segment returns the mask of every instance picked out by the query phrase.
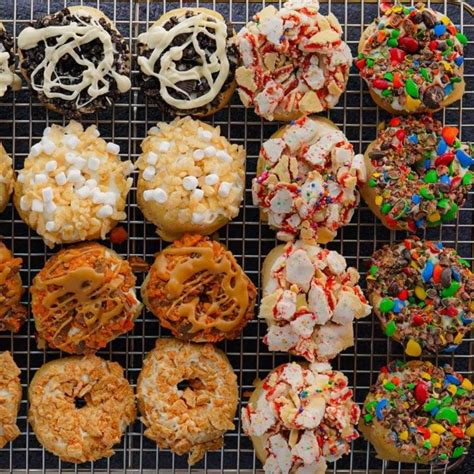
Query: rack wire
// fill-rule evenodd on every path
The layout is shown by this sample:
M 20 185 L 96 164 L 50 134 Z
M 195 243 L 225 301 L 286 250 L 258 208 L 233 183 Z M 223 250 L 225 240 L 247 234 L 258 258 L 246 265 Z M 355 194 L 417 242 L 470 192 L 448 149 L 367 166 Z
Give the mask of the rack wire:
M 60 351 L 37 349 L 34 324 L 31 318 L 17 334 L 0 333 L 0 350 L 10 350 L 20 368 L 24 393 L 18 421 L 21 433 L 18 439 L 0 451 L 0 472 L 162 472 L 255 473 L 261 469 L 249 440 L 242 432 L 238 411 L 235 420 L 236 429 L 226 434 L 224 447 L 220 451 L 207 453 L 205 459 L 191 469 L 187 465 L 186 458 L 173 455 L 170 451 L 162 450 L 143 436 L 143 425 L 138 421 L 130 427 L 111 458 L 78 466 L 62 462 L 42 448 L 27 422 L 27 387 L 33 375 L 44 362 L 61 357 Z M 259 222 L 257 209 L 252 205 L 250 188 L 261 142 L 275 132 L 279 124 L 262 121 L 250 110 L 245 110 L 235 94 L 231 105 L 210 119 L 233 142 L 243 145 L 247 151 L 247 186 L 244 205 L 239 216 L 219 233 L 219 237 L 233 252 L 255 284 L 260 288 L 260 270 L 264 257 L 277 243 L 273 232 Z M 14 37 L 33 19 L 72 5 L 83 4 L 97 7 L 111 18 L 129 43 L 132 54 L 136 58 L 136 37 L 165 11 L 182 6 L 204 6 L 219 11 L 239 29 L 265 4 L 283 2 L 246 0 L 211 1 L 115 1 L 3 0 L 0 4 L 0 20 Z M 372 316 L 355 323 L 356 344 L 334 360 L 333 365 L 346 374 L 354 388 L 355 399 L 361 403 L 382 366 L 394 358 L 403 356 L 402 347 L 386 338 Z M 43 108 L 30 94 L 25 82 L 20 92 L 8 94 L 0 103 L 0 139 L 14 158 L 15 170 L 20 168 L 32 144 L 39 140 L 45 127 L 52 123 L 64 123 L 62 117 Z M 134 88 L 108 111 L 88 117 L 83 123 L 97 123 L 103 137 L 119 144 L 123 158 L 136 160 L 140 153 L 140 144 L 148 129 L 160 120 L 167 120 L 155 106 L 148 104 L 138 87 Z M 241 404 L 245 404 L 255 378 L 264 376 L 274 367 L 289 360 L 289 355 L 269 352 L 260 340 L 266 330 L 265 324 L 255 319 L 245 329 L 239 339 L 221 344 L 235 369 L 240 389 Z M 356 72 L 352 70 L 347 90 L 337 106 L 328 115 L 346 134 L 358 151 L 363 151 L 375 137 L 377 124 L 388 116 L 375 106 Z M 364 281 L 367 257 L 384 244 L 402 239 L 406 234 L 386 230 L 362 202 L 349 225 L 341 230 L 337 238 L 329 247 L 340 252 L 351 265 L 358 268 Z M 125 369 L 127 378 L 135 386 L 145 353 L 152 348 L 157 337 L 168 334 L 153 315 L 144 311 L 132 332 L 115 340 L 98 355 L 119 362 Z M 28 229 L 10 204 L 0 218 L 0 233 L 15 255 L 23 258 L 22 280 L 26 289 L 54 251 L 47 249 L 38 235 Z M 460 463 L 443 468 L 386 463 L 376 459 L 374 451 L 362 438 L 353 443 L 351 454 L 331 465 L 328 472 L 339 473 L 451 472 L 474 473 L 473 454 L 459 467 Z M 163 247 L 151 224 L 146 223 L 136 204 L 136 187 L 129 196 L 127 221 L 123 223 L 129 234 L 127 242 L 114 248 L 125 257 L 138 256 L 151 263 L 154 254 Z M 378 14 L 377 1 L 330 0 L 321 4 L 322 12 L 332 11 L 343 25 L 345 38 L 354 53 L 363 28 Z M 445 123 L 458 126 L 464 141 L 474 141 L 474 45 L 466 46 L 465 66 L 466 92 L 464 99 L 438 114 Z M 474 198 L 471 193 L 456 222 L 424 233 L 423 237 L 438 240 L 457 248 L 460 254 L 472 262 L 474 234 L 472 223 Z M 471 5 L 454 0 L 432 0 L 429 6 L 444 12 L 460 25 L 466 35 L 474 39 L 474 22 Z M 433 356 L 435 363 L 451 362 L 464 376 L 474 376 L 474 339 L 467 337 L 456 354 Z M 28 291 L 23 302 L 28 303 Z

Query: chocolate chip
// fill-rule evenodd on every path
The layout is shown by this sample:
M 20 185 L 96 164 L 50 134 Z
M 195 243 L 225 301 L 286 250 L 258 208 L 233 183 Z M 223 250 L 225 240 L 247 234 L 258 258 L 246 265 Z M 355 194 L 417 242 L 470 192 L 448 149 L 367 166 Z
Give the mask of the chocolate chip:
M 431 109 L 435 109 L 439 107 L 441 102 L 443 101 L 445 95 L 444 91 L 442 87 L 438 85 L 434 85 L 427 88 L 423 95 L 423 102 L 427 107 Z
M 433 14 L 427 10 L 425 8 L 422 13 L 423 22 L 425 23 L 426 27 L 430 29 L 434 27 L 436 22 L 436 20 Z
M 441 276 L 441 283 L 444 288 L 448 288 L 450 286 L 452 277 L 451 276 L 451 269 L 449 268 L 445 268 L 442 273 Z

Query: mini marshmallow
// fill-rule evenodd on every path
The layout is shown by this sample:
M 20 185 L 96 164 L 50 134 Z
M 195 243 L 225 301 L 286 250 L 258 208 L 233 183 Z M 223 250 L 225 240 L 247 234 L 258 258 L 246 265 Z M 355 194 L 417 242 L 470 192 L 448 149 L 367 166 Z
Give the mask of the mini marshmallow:
M 76 169 L 69 169 L 66 174 L 68 182 L 76 183 L 81 181 L 83 178 L 80 171 Z
M 30 151 L 30 155 L 34 157 L 38 156 L 39 155 L 43 152 L 43 147 L 41 143 L 35 143 L 37 144 L 33 145 Z
M 204 196 L 204 192 L 202 189 L 196 188 L 198 189 L 194 189 L 191 194 L 192 198 L 196 200 L 201 200 Z
M 33 199 L 31 208 L 33 212 L 42 213 L 44 209 L 43 202 L 37 199 Z
M 160 129 L 158 128 L 160 127 L 154 126 L 150 128 L 148 132 L 149 135 L 153 135 L 159 133 Z
M 101 218 L 106 218 L 112 216 L 113 214 L 113 210 L 112 206 L 108 205 L 105 205 L 100 207 L 96 214 L 97 217 L 103 219 Z
M 47 137 L 51 132 L 52 128 L 51 130 L 51 127 L 46 127 L 43 132 L 43 137 Z
M 216 157 L 225 162 L 228 163 L 232 162 L 232 158 L 226 151 L 222 150 L 218 150 L 216 154 Z
M 198 149 L 193 152 L 193 157 L 195 161 L 199 161 L 203 159 L 205 156 L 204 150 Z
M 48 178 L 46 174 L 40 173 L 36 175 L 35 176 L 35 184 L 43 184 L 47 182 L 48 180 Z
M 87 162 L 87 166 L 91 171 L 95 171 L 99 169 L 100 165 L 100 159 L 96 157 L 90 157 Z
M 45 226 L 46 230 L 49 232 L 54 232 L 58 230 L 59 228 L 58 224 L 55 223 L 57 222 L 52 221 L 48 221 Z
M 114 143 L 110 142 L 108 142 L 106 148 L 107 152 L 117 155 L 120 153 L 120 146 Z
M 62 186 L 67 183 L 67 178 L 64 172 L 61 172 L 57 174 L 55 178 L 56 183 L 60 186 Z
M 26 211 L 30 210 L 30 206 L 31 207 L 29 202 L 25 196 L 21 196 L 20 201 L 20 208 L 22 211 Z
M 148 152 L 146 160 L 147 164 L 152 165 L 156 165 L 158 159 L 158 155 L 152 152 Z
M 97 138 L 100 136 L 100 131 L 94 126 L 89 127 L 91 128 L 91 132 L 94 137 Z
M 159 151 L 162 152 L 167 152 L 169 151 L 171 147 L 171 143 L 167 141 L 161 141 L 159 145 Z
M 17 181 L 21 183 L 24 183 L 25 181 L 25 174 L 23 173 L 19 173 L 17 177 Z
M 45 165 L 45 171 L 48 173 L 53 171 L 56 170 L 57 166 L 57 162 L 54 160 L 50 160 L 52 161 L 48 161 Z
M 232 188 L 232 183 L 223 181 L 220 185 L 218 191 L 219 196 L 223 197 L 227 197 L 229 195 Z
M 182 183 L 183 186 L 185 190 L 191 191 L 198 187 L 198 179 L 194 176 L 187 176 L 183 178 Z
M 75 149 L 79 144 L 80 142 L 79 138 L 75 135 L 71 134 L 66 134 L 63 138 L 63 142 L 67 147 L 71 149 Z
M 208 175 L 207 175 L 204 180 L 206 185 L 212 186 L 218 183 L 219 181 L 219 177 L 217 174 L 213 173 Z
M 97 187 L 98 182 L 94 179 L 88 179 L 85 183 L 86 186 L 92 189 Z
M 196 224 L 200 224 L 204 222 L 205 217 L 204 213 L 198 212 L 193 212 L 192 215 L 192 223 Z
M 44 209 L 46 213 L 51 214 L 55 212 L 57 208 L 57 205 L 53 202 L 52 201 L 44 203 Z
M 205 156 L 210 157 L 216 156 L 216 152 L 217 152 L 216 148 L 213 146 L 209 146 L 204 149 Z
M 51 140 L 47 138 L 43 138 L 42 143 L 43 150 L 47 155 L 51 155 L 56 149 L 56 144 Z
M 84 186 L 76 190 L 76 195 L 80 197 L 81 199 L 85 199 L 89 197 L 91 195 L 92 191 L 88 186 Z
M 161 188 L 157 188 L 153 190 L 153 200 L 157 202 L 158 203 L 164 203 L 167 201 L 168 197 L 166 191 Z
M 155 174 L 155 168 L 151 166 L 147 166 L 143 172 L 143 179 L 146 181 L 150 181 L 154 178 Z
M 53 191 L 51 187 L 47 187 L 43 189 L 42 192 L 43 201 L 47 202 L 51 202 L 52 201 L 54 196 Z
M 199 138 L 207 142 L 209 142 L 212 138 L 212 132 L 199 128 L 198 133 Z

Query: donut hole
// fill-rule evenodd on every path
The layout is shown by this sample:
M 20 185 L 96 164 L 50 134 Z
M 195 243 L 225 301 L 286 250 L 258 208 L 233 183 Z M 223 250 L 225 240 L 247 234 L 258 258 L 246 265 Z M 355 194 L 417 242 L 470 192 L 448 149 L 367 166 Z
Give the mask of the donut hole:
M 74 400 L 75 407 L 78 409 L 84 408 L 87 404 L 87 402 L 85 398 L 83 397 L 76 397 Z
M 188 389 L 192 391 L 198 391 L 203 389 L 204 388 L 204 384 L 201 379 L 197 378 L 193 378 L 189 379 L 184 379 L 180 381 L 177 385 L 178 390 L 184 392 Z

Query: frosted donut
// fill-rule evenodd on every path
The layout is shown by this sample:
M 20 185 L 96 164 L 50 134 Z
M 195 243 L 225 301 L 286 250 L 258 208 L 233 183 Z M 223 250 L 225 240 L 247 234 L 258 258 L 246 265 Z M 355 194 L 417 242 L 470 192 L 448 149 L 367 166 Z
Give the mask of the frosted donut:
M 245 107 L 253 106 L 256 114 L 269 120 L 289 121 L 311 113 L 317 113 L 334 107 L 345 90 L 352 61 L 352 56 L 348 45 L 342 41 L 342 29 L 337 19 L 332 13 L 326 16 L 319 13 L 319 2 L 315 0 L 290 0 L 285 3 L 283 8 L 278 10 L 273 6 L 268 6 L 254 16 L 252 21 L 239 31 L 236 41 L 244 64 L 237 69 L 236 76 L 240 98 Z
M 14 42 L 12 37 L 7 32 L 3 24 L 0 21 L 0 97 L 4 96 L 8 89 L 17 90 L 21 87 L 21 80 L 15 73 L 15 65 Z
M 274 248 L 265 259 L 262 269 L 262 297 L 259 316 L 267 321 L 268 331 L 263 340 L 272 351 L 287 351 L 304 358 L 311 362 L 317 360 L 325 361 L 334 358 L 338 353 L 354 344 L 353 320 L 370 315 L 371 309 L 358 285 L 359 275 L 355 268 L 347 267 L 344 257 L 334 251 L 300 241 L 294 241 Z
M 137 393 L 138 405 L 145 428 L 144 435 L 157 443 L 160 449 L 170 449 L 179 456 L 188 453 L 188 465 L 195 464 L 205 455 L 206 451 L 220 449 L 223 444 L 223 437 L 226 431 L 234 429 L 233 421 L 238 403 L 238 392 L 237 379 L 232 367 L 224 353 L 210 344 L 196 344 L 179 341 L 175 339 L 157 339 L 155 348 L 146 355 L 137 383 Z M 178 383 L 187 382 L 188 386 L 184 389 L 180 389 Z
M 407 230 L 414 233 L 426 227 L 438 226 L 443 223 L 455 220 L 459 209 L 465 202 L 473 180 L 473 174 L 469 169 L 474 162 L 474 146 L 462 143 L 457 137 L 459 131 L 456 127 L 444 126 L 429 116 L 391 118 L 386 127 L 383 123 L 375 141 L 370 144 L 365 154 L 368 180 L 361 189 L 361 194 L 369 207 L 385 226 L 391 229 Z
M 63 249 L 48 260 L 43 268 L 36 276 L 30 289 L 32 301 L 32 311 L 39 339 L 39 345 L 44 347 L 46 342 L 49 347 L 62 350 L 72 354 L 92 353 L 106 346 L 110 341 L 132 329 L 136 318 L 141 310 L 141 305 L 135 294 L 136 279 L 128 262 L 113 251 L 97 243 L 87 243 Z
M 0 353 L 0 445 L 0 449 L 4 447 L 8 443 L 14 440 L 21 434 L 16 422 L 22 396 L 22 389 L 20 381 L 20 371 L 13 359 L 9 351 Z
M 474 405 L 473 386 L 470 380 L 457 373 L 447 364 L 442 369 L 427 362 L 415 360 L 409 362 L 393 361 L 381 370 L 376 383 L 371 387 L 363 406 L 359 427 L 365 439 L 373 445 L 380 459 L 406 463 L 437 464 L 445 464 L 468 453 L 471 439 L 474 435 L 474 418 L 472 409 Z
M 140 68 L 140 78 L 142 90 L 149 99 L 156 102 L 166 111 L 178 115 L 191 115 L 202 117 L 214 114 L 228 103 L 235 89 L 235 70 L 239 62 L 239 57 L 235 42 L 235 32 L 231 24 L 225 20 L 218 12 L 203 8 L 180 8 L 169 11 L 162 16 L 145 32 L 138 36 L 138 45 L 139 55 L 137 61 Z
M 245 188 L 245 175 L 246 155 L 242 146 L 229 143 L 225 137 L 221 136 L 219 127 L 214 127 L 189 117 L 175 119 L 171 124 L 161 123 L 149 130 L 147 138 L 142 142 L 142 153 L 137 163 L 139 174 L 137 189 L 137 198 L 139 206 L 146 218 L 157 226 L 157 232 L 163 240 L 171 241 L 180 238 L 186 233 L 212 234 L 238 215 Z
M 332 370 L 328 363 L 301 364 L 293 362 L 278 366 L 263 381 L 259 381 L 248 403 L 242 410 L 242 424 L 244 432 L 251 437 L 257 457 L 262 462 L 264 472 L 273 474 L 282 473 L 301 473 L 322 474 L 326 472 L 326 463 L 335 461 L 350 452 L 350 443 L 360 436 L 353 426 L 358 423 L 360 411 L 357 405 L 352 399 L 352 391 L 348 386 L 347 378 L 340 372 Z
M 4 148 L 0 142 L 0 212 L 3 212 L 9 203 L 10 197 L 13 191 L 14 181 L 14 175 L 11 157 L 7 153 Z M 1 58 L 1 52 L 0 55 Z
M 93 124 L 84 130 L 81 124 L 72 120 L 66 127 L 56 125 L 46 128 L 41 141 L 33 145 L 15 184 L 14 203 L 22 219 L 41 236 L 49 247 L 62 243 L 72 243 L 86 240 L 103 239 L 118 221 L 126 218 L 125 209 L 127 195 L 133 180 L 127 176 L 135 169 L 130 161 L 122 162 L 119 157 L 120 147 L 99 137 L 100 133 Z
M 79 118 L 84 114 L 89 114 L 108 107 L 124 93 L 130 90 L 130 55 L 127 43 L 110 19 L 100 11 L 94 8 L 85 6 L 72 6 L 34 21 L 18 35 L 18 43 L 21 72 L 42 103 L 48 108 L 65 115 L 69 118 Z
M 474 277 L 469 268 L 470 264 L 459 256 L 454 249 L 445 247 L 440 243 L 406 238 L 403 242 L 391 245 L 387 245 L 375 252 L 370 261 L 371 266 L 367 278 L 367 287 L 369 298 L 386 334 L 404 345 L 407 355 L 418 357 L 424 352 L 453 352 L 474 326 Z
M 18 332 L 19 328 L 27 318 L 27 309 L 20 303 L 23 292 L 22 282 L 20 272 L 22 262 L 22 258 L 14 258 L 9 249 L 0 240 L 0 332 L 5 331 Z
M 117 363 L 104 360 L 94 355 L 81 357 L 67 357 L 46 363 L 35 373 L 28 390 L 29 406 L 28 419 L 38 440 L 47 450 L 66 462 L 81 463 L 93 461 L 112 456 L 114 452 L 113 446 L 119 443 L 128 425 L 135 421 L 136 415 L 135 399 L 133 389 L 124 376 L 123 368 Z M 81 408 L 75 405 L 79 399 L 86 403 Z
M 277 239 L 285 241 L 293 240 L 299 236 L 302 240 L 322 243 L 326 243 L 334 239 L 339 228 L 348 224 L 359 201 L 359 194 L 356 187 L 366 181 L 366 171 L 363 155 L 355 155 L 352 146 L 342 132 L 330 121 L 321 117 L 303 117 L 297 121 L 278 130 L 270 139 L 263 143 L 257 165 L 257 174 L 252 183 L 252 192 L 254 204 L 260 207 L 260 218 L 277 231 Z
M 168 329 L 178 338 L 195 342 L 215 342 L 227 339 L 235 339 L 249 320 L 253 318 L 256 298 L 256 288 L 240 267 L 232 253 L 220 243 L 199 235 L 186 235 L 181 239 L 176 241 L 158 254 L 142 286 L 141 292 L 144 303 L 153 314 L 158 317 L 162 326 Z
M 367 82 L 371 96 L 379 106 L 392 113 L 409 113 L 434 112 L 460 99 L 464 93 L 465 83 L 463 76 L 463 47 L 468 41 L 465 35 L 458 31 L 450 19 L 441 13 L 426 7 L 421 3 L 416 6 L 403 6 L 398 3 L 393 5 L 386 1 L 382 9 L 382 16 L 374 20 L 363 33 L 359 45 L 356 63 L 362 77 Z

